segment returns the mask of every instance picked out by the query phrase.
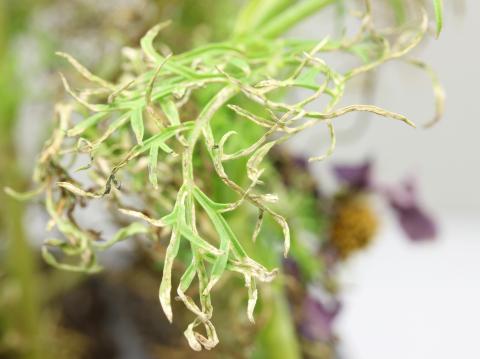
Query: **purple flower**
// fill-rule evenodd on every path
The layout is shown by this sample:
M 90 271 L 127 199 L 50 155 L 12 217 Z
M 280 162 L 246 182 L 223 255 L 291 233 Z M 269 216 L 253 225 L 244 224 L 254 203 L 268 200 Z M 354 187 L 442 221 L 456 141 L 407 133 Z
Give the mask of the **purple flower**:
M 369 160 L 357 165 L 336 165 L 333 169 L 334 174 L 338 181 L 346 185 L 349 190 L 353 192 L 360 191 L 370 191 L 375 192 L 381 195 L 386 199 L 396 215 L 403 230 L 409 239 L 416 241 L 431 239 L 435 238 L 437 234 L 437 228 L 434 220 L 426 210 L 420 205 L 413 181 L 409 180 L 394 188 L 380 185 L 375 182 L 372 173 L 372 162 Z
M 344 184 L 353 189 L 360 190 L 367 190 L 371 189 L 372 185 L 372 178 L 371 173 L 372 163 L 369 159 L 363 163 L 356 165 L 338 165 L 334 166 L 333 171 L 338 181 Z
M 415 241 L 426 240 L 435 238 L 437 234 L 437 230 L 435 222 L 432 218 L 419 203 L 417 193 L 414 184 L 412 180 L 408 180 L 401 185 L 395 188 L 386 191 L 386 196 L 392 209 L 393 209 L 397 217 L 402 228 L 409 238 Z
M 312 341 L 319 341 L 326 342 L 334 339 L 333 328 L 333 322 L 340 310 L 341 306 L 340 302 L 334 298 L 328 302 L 326 301 L 323 302 L 309 293 L 304 300 L 302 310 L 302 321 L 300 324 L 300 331 L 305 338 Z

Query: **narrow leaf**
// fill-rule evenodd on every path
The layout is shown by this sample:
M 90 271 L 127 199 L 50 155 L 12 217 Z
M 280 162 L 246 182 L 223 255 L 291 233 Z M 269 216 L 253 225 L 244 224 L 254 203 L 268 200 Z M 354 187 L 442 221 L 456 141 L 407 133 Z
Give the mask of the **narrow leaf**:
M 71 129 L 67 131 L 67 136 L 71 137 L 79 135 L 89 128 L 95 125 L 109 114 L 109 112 L 98 112 L 93 115 L 88 117 L 84 119 L 72 128 Z
M 114 85 L 91 73 L 90 71 L 78 62 L 75 58 L 70 55 L 66 53 L 60 52 L 56 52 L 56 56 L 57 55 L 64 58 L 86 79 L 103 87 L 112 90 L 116 89 Z
M 223 252 L 213 246 L 197 234 L 196 234 L 186 225 L 182 223 L 179 223 L 179 229 L 181 233 L 184 237 L 195 245 L 204 250 L 218 256 L 224 254 Z
M 160 105 L 162 109 L 162 110 L 169 121 L 171 125 L 180 125 L 180 120 L 178 110 L 173 100 L 165 98 L 160 101 Z
M 434 9 L 435 13 L 436 25 L 436 36 L 438 37 L 440 34 L 442 30 L 443 26 L 443 0 L 433 0 Z
M 260 171 L 258 167 L 261 162 L 265 156 L 275 144 L 275 140 L 267 143 L 261 147 L 257 150 L 255 152 L 250 158 L 247 163 L 247 169 L 248 177 L 253 181 L 258 181 Z
M 251 323 L 255 323 L 254 316 L 254 310 L 257 302 L 258 296 L 258 292 L 256 286 L 255 279 L 250 276 L 246 275 L 245 276 L 245 285 L 248 289 L 248 295 L 247 314 L 248 318 Z
M 78 196 L 82 197 L 95 198 L 99 198 L 103 197 L 103 193 L 95 193 L 83 190 L 83 189 L 78 187 L 71 183 L 67 182 L 57 182 L 57 185 L 62 188 Z
M 134 109 L 131 114 L 131 126 L 136 138 L 137 142 L 141 145 L 143 142 L 144 133 L 143 112 L 141 107 Z
M 173 318 L 173 314 L 171 304 L 171 278 L 173 263 L 177 255 L 179 250 L 181 237 L 179 233 L 179 229 L 178 226 L 174 226 L 171 236 L 169 244 L 166 251 L 162 279 L 159 290 L 159 299 L 163 310 L 169 321 L 172 322 Z
M 101 242 L 92 242 L 93 246 L 101 249 L 105 249 L 110 247 L 119 242 L 129 237 L 139 234 L 144 234 L 149 232 L 148 228 L 138 222 L 135 222 L 121 229 L 112 237 L 109 240 Z
M 144 52 L 151 60 L 156 61 L 160 61 L 164 58 L 155 50 L 153 46 L 153 42 L 156 37 L 160 31 L 170 25 L 171 21 L 166 21 L 156 25 L 150 29 L 140 41 L 141 47 Z
M 149 179 L 154 188 L 157 189 L 158 187 L 157 169 L 158 165 L 158 155 L 159 147 L 155 145 L 153 145 L 150 149 L 148 161 L 149 177 Z
M 167 140 L 173 136 L 177 133 L 183 130 L 187 130 L 193 127 L 193 122 L 186 122 L 179 126 L 173 126 L 165 129 L 159 133 L 145 140 L 141 145 L 137 145 L 135 149 L 135 153 L 138 154 L 142 153 L 150 149 L 152 146 L 157 145 L 160 147 Z
M 242 258 L 246 258 L 247 256 L 245 251 L 238 240 L 228 224 L 221 214 L 214 210 L 212 206 L 212 202 L 199 188 L 195 188 L 193 192 L 195 198 L 206 212 L 212 222 L 220 237 L 229 238 L 227 239 L 231 242 L 233 251 L 237 257 Z
M 61 263 L 54 257 L 52 253 L 49 252 L 47 247 L 43 245 L 42 250 L 42 256 L 45 261 L 49 264 L 58 269 L 60 269 L 74 272 L 91 273 L 96 273 L 101 271 L 101 267 L 93 262 L 88 264 L 83 264 L 75 265 L 71 264 Z
M 31 191 L 25 192 L 19 192 L 9 187 L 4 187 L 4 192 L 11 197 L 16 199 L 17 200 L 22 201 L 26 201 L 30 200 L 36 196 L 41 194 L 44 190 L 44 186 L 40 186 L 40 187 Z

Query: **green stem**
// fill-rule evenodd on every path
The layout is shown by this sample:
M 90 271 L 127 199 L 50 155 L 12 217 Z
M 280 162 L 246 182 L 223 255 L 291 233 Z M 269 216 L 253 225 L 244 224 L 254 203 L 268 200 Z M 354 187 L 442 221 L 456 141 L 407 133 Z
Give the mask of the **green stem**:
M 285 295 L 283 285 L 272 285 L 272 291 L 268 297 L 262 303 L 269 308 L 266 311 L 271 313 L 269 320 L 265 327 L 258 333 L 256 347 L 251 359 L 276 359 L 280 358 L 299 359 L 302 357 L 295 331 L 291 318 L 291 314 L 288 302 Z
M 335 2 L 335 0 L 305 0 L 291 7 L 290 8 L 271 20 L 258 31 L 258 36 L 273 38 L 277 37 L 293 27 L 295 25 L 306 18 L 314 14 L 325 7 Z
M 271 18 L 285 10 L 289 6 L 291 5 L 294 0 L 251 0 L 248 4 L 244 6 L 237 20 L 233 35 L 237 38 L 253 32 L 263 23 L 270 20 Z

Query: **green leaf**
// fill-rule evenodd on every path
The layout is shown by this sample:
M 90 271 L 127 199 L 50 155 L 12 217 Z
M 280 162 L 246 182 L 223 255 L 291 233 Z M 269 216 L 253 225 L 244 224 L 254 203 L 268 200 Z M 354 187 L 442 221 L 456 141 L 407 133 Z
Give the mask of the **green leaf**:
M 195 260 L 194 262 L 193 258 L 191 262 L 180 279 L 179 288 L 182 292 L 185 292 L 190 286 L 196 274 L 196 269 Z
M 53 255 L 53 254 L 49 252 L 47 247 L 43 245 L 42 250 L 42 256 L 45 261 L 49 264 L 58 269 L 60 269 L 74 272 L 91 273 L 95 273 L 100 272 L 102 268 L 93 261 L 86 264 L 73 265 L 73 264 L 60 263 Z
M 443 0 L 433 0 L 434 9 L 435 13 L 436 25 L 436 36 L 438 37 L 440 34 L 442 30 L 443 26 Z
M 149 175 L 149 179 L 154 188 L 157 189 L 158 187 L 157 169 L 158 161 L 158 156 L 159 146 L 153 145 L 150 149 L 149 157 L 148 162 Z
M 128 121 L 131 116 L 131 112 L 127 112 L 118 118 L 113 121 L 108 127 L 106 131 L 97 140 L 91 144 L 91 150 L 93 150 L 97 148 L 108 138 L 116 131 L 128 123 Z
M 194 188 L 194 195 L 196 199 L 200 204 L 212 221 L 219 235 L 220 241 L 220 245 L 219 249 L 225 253 L 217 257 L 217 258 L 213 264 L 210 275 L 210 279 L 204 291 L 203 295 L 207 295 L 218 281 L 224 272 L 228 263 L 230 244 L 234 245 L 236 249 L 235 251 L 242 256 L 246 256 L 246 255 L 228 224 L 221 215 L 216 212 L 212 207 L 211 202 L 206 195 L 197 188 Z
M 164 312 L 170 322 L 172 322 L 173 318 L 173 314 L 171 306 L 171 275 L 172 271 L 173 263 L 178 253 L 180 247 L 181 235 L 180 236 L 178 225 L 175 225 L 172 232 L 169 244 L 167 248 L 165 258 L 162 279 L 159 290 L 159 299 Z
M 188 240 L 199 248 L 218 256 L 225 254 L 216 248 L 191 230 L 186 224 L 177 222 L 178 227 L 181 234 Z
M 44 245 L 46 246 L 55 247 L 59 249 L 65 254 L 68 256 L 74 256 L 82 254 L 84 252 L 84 248 L 80 246 L 76 246 L 73 244 L 64 240 L 53 238 L 49 238 L 44 241 Z
M 254 152 L 254 153 L 250 158 L 247 163 L 247 174 L 249 178 L 253 181 L 258 181 L 258 178 L 261 172 L 258 167 L 263 159 L 270 150 L 275 144 L 275 141 L 271 141 L 262 146 Z
M 158 24 L 149 30 L 140 41 L 141 47 L 144 52 L 150 59 L 158 62 L 163 61 L 164 58 L 154 49 L 153 42 L 159 32 L 170 24 L 170 20 L 162 23 Z
M 214 209 L 215 203 L 208 198 L 197 186 L 193 192 L 195 198 L 199 203 L 205 211 L 211 220 L 215 228 L 219 234 L 221 242 L 225 238 L 229 240 L 233 247 L 233 251 L 237 257 L 241 258 L 245 258 L 247 256 L 245 251 L 238 240 L 228 224 L 221 214 L 220 214 Z
M 165 98 L 160 100 L 160 105 L 171 125 L 178 125 L 180 124 L 180 120 L 178 110 L 173 100 L 169 98 Z
M 147 32 L 147 34 L 141 39 L 140 44 L 143 51 L 147 56 L 151 60 L 157 63 L 163 62 L 166 59 L 154 49 L 153 43 L 159 32 L 170 24 L 170 21 L 166 21 L 155 26 Z M 190 68 L 181 65 L 175 64 L 170 64 L 168 61 L 165 65 L 165 68 L 170 71 L 189 79 L 214 77 L 215 76 L 198 74 Z
M 159 133 L 147 139 L 141 144 L 137 145 L 135 149 L 135 154 L 137 155 L 148 150 L 153 146 L 157 146 L 161 147 L 162 144 L 167 140 L 172 137 L 177 133 L 183 130 L 191 129 L 193 126 L 193 122 L 186 122 L 181 125 L 177 126 L 172 126 L 163 130 Z
M 19 201 L 26 201 L 30 200 L 38 195 L 40 195 L 44 190 L 44 186 L 40 186 L 39 188 L 26 192 L 19 192 L 9 187 L 4 187 L 4 192 L 11 197 Z
M 140 223 L 139 222 L 135 222 L 125 227 L 120 229 L 113 237 L 106 241 L 102 242 L 92 242 L 93 246 L 102 249 L 106 249 L 112 246 L 118 242 L 123 240 L 129 237 L 137 234 L 141 234 L 148 233 L 149 229 Z
M 72 128 L 71 129 L 67 131 L 67 136 L 71 137 L 79 135 L 89 128 L 95 125 L 109 114 L 109 112 L 99 112 L 84 119 Z
M 177 289 L 177 294 L 180 299 L 190 311 L 197 315 L 202 321 L 208 320 L 205 314 L 197 305 L 191 297 L 185 294 L 185 293 L 190 286 L 192 282 L 196 275 L 198 275 L 200 288 L 201 286 L 201 269 L 194 255 L 192 259 L 190 264 L 180 279 L 180 283 Z M 197 348 L 195 345 L 196 350 L 200 350 L 200 343 Z M 202 296 L 203 298 L 207 298 L 207 296 Z M 192 324 L 188 326 L 191 327 Z M 189 344 L 192 345 L 192 343 Z
M 141 145 L 143 143 L 144 131 L 143 116 L 143 112 L 142 108 L 137 108 L 131 111 L 131 126 L 136 138 L 137 142 Z
M 111 90 L 115 90 L 114 85 L 95 75 L 91 73 L 88 69 L 78 62 L 75 58 L 70 55 L 66 53 L 60 52 L 56 52 L 56 56 L 57 55 L 66 59 L 84 78 L 105 88 Z
M 256 287 L 256 284 L 255 279 L 250 276 L 245 275 L 245 284 L 248 289 L 248 296 L 247 313 L 248 319 L 249 319 L 251 323 L 255 323 L 254 316 L 254 311 L 258 297 L 258 291 Z

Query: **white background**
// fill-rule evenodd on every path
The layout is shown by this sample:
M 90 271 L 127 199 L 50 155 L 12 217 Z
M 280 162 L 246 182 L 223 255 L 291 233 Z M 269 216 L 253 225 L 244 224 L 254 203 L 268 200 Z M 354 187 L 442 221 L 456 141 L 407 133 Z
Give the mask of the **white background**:
M 480 244 L 478 215 L 450 213 L 440 217 L 442 224 L 442 234 L 436 243 L 413 244 L 406 241 L 393 221 L 387 220 L 375 244 L 369 251 L 352 260 L 342 273 L 344 309 L 337 323 L 337 329 L 343 342 L 344 357 L 351 359 L 425 359 L 480 358 Z

